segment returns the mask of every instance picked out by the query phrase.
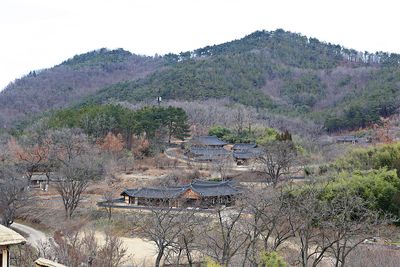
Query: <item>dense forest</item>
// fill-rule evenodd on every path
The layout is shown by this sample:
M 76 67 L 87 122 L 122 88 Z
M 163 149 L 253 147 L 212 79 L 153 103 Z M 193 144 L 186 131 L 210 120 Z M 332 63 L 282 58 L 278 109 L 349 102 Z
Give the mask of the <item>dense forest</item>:
M 81 107 L 85 105 L 111 103 L 109 102 L 153 103 L 158 96 L 167 101 L 206 101 L 212 99 L 226 99 L 229 105 L 236 103 L 255 108 L 258 112 L 276 114 L 313 121 L 330 132 L 364 127 L 377 122 L 380 118 L 396 113 L 400 86 L 399 55 L 380 52 L 373 53 L 361 52 L 282 30 L 274 31 L 258 31 L 238 40 L 185 52 L 152 57 L 137 56 L 121 49 L 111 51 L 103 49 L 76 56 L 53 68 L 31 73 L 9 85 L 0 95 L 0 125 L 7 126 L 16 119 L 49 110 L 74 106 Z

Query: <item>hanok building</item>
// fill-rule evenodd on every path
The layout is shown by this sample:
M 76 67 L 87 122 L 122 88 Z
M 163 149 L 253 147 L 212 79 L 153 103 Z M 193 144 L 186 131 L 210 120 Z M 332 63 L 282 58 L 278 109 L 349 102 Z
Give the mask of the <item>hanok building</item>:
M 197 180 L 189 184 L 175 187 L 153 188 L 149 188 L 127 189 L 120 194 L 124 197 L 125 203 L 137 206 L 154 206 L 183 207 L 208 208 L 220 205 L 230 206 L 234 205 L 236 197 L 242 192 L 233 186 L 232 182 L 228 181 L 217 182 Z
M 47 173 L 33 173 L 33 174 L 30 179 L 30 187 L 33 188 L 38 188 L 44 191 L 46 191 L 48 190 L 49 180 L 49 174 Z
M 22 244 L 26 243 L 26 242 L 25 238 L 13 230 L 2 225 L 0 225 L 0 267 L 9 267 L 10 265 L 10 246 Z
M 193 137 L 190 141 L 191 148 L 192 147 L 197 147 L 216 148 L 221 148 L 228 144 L 215 136 L 196 136 L 198 137 Z
M 227 143 L 219 139 L 215 136 L 199 136 L 195 137 L 189 141 L 190 148 L 187 154 L 188 157 L 196 161 L 207 162 L 217 161 L 229 158 L 231 157 L 230 153 L 224 147 Z
M 230 152 L 223 148 L 211 148 L 197 147 L 193 147 L 195 148 L 191 148 L 189 153 L 188 156 L 197 161 L 204 162 L 208 162 L 219 161 L 225 159 L 232 157 L 231 156 Z
M 262 151 L 259 149 L 255 143 L 238 143 L 240 144 L 236 144 L 232 147 L 233 153 L 233 157 L 237 164 L 238 165 L 244 165 L 248 164 L 252 161 L 256 160 L 258 158 L 262 155 Z
M 359 142 L 359 138 L 354 136 L 338 136 L 335 138 L 337 143 L 350 143 L 355 144 Z

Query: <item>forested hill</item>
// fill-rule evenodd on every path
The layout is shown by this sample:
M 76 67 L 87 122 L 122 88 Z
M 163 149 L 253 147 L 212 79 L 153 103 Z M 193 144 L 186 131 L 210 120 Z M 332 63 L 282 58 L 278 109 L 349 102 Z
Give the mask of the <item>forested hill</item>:
M 329 131 L 361 127 L 376 121 L 382 116 L 388 116 L 397 111 L 400 86 L 399 55 L 381 52 L 375 53 L 361 52 L 282 30 L 270 31 L 258 31 L 238 40 L 185 52 L 155 58 L 135 56 L 124 50 L 109 51 L 101 50 L 74 57 L 51 69 L 38 73 L 33 73 L 9 86 L 0 96 L 0 114 L 6 114 L 3 120 L 11 116 L 67 106 L 83 96 L 80 105 L 124 101 L 132 102 L 153 101 L 159 95 L 164 99 L 197 101 L 213 98 L 226 98 L 236 102 L 273 112 L 295 117 L 303 117 L 324 124 Z
M 171 65 L 163 70 L 159 70 L 143 79 L 111 85 L 84 100 L 83 103 L 104 103 L 110 101 L 126 101 L 137 102 L 149 99 L 154 99 L 160 94 L 163 99 L 188 100 L 202 100 L 212 98 L 228 98 L 236 102 L 291 116 L 305 117 L 325 125 L 328 131 L 363 127 L 378 120 L 382 116 L 388 116 L 397 110 L 399 90 L 399 67 L 400 56 L 396 54 L 362 52 L 323 42 L 294 33 L 278 30 L 273 32 L 259 31 L 238 40 L 178 54 L 169 54 L 164 57 Z
M 75 56 L 52 68 L 36 71 L 32 71 L 27 75 L 15 81 L 7 86 L 4 90 L 0 92 L 0 126 L 5 126 L 17 119 L 52 109 L 61 108 L 69 106 L 76 101 L 106 86 L 127 80 L 134 80 L 141 77 L 144 77 L 162 65 L 162 58 L 157 58 L 134 55 L 129 52 L 122 49 L 112 50 L 108 50 L 103 48 L 80 55 Z

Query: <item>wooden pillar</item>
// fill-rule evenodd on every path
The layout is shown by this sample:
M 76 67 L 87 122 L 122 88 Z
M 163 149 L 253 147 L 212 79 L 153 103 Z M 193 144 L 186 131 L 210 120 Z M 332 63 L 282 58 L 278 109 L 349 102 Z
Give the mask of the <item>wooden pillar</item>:
M 9 258 L 8 247 L 2 247 L 1 249 L 2 253 L 2 257 L 1 262 L 2 260 L 2 265 L 0 266 L 5 267 L 9 267 Z

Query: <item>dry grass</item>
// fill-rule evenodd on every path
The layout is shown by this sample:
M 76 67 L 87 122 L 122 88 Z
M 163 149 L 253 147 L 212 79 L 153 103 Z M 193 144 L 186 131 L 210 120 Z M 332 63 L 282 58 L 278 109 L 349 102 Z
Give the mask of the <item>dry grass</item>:
M 396 267 L 400 266 L 400 249 L 398 248 L 396 249 L 391 247 L 380 245 L 369 245 L 363 244 L 358 247 L 353 253 L 349 255 L 348 263 L 347 266 L 352 267 L 357 267 L 361 266 L 366 267 L 378 267 L 382 266 L 389 267 Z

